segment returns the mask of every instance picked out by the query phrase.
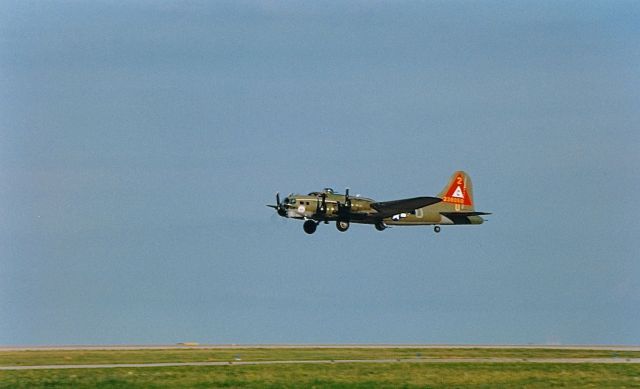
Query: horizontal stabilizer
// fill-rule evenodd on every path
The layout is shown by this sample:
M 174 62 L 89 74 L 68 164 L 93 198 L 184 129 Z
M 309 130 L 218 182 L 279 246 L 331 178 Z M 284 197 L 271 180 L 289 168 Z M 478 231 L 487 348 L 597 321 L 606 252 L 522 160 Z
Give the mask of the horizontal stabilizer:
M 472 216 L 476 216 L 491 215 L 491 213 L 483 212 L 441 212 L 441 216 L 442 215 L 446 217 L 457 216 L 466 216 L 464 217 Z
M 371 204 L 371 208 L 375 209 L 378 213 L 377 217 L 386 218 L 401 213 L 407 213 L 442 201 L 442 199 L 435 197 L 428 197 L 420 197 L 398 200 L 383 202 L 376 202 Z

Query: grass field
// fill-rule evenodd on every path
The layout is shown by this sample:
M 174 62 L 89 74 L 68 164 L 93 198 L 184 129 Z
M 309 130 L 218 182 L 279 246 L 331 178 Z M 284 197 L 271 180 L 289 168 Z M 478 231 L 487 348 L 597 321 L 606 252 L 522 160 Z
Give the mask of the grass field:
M 425 358 L 596 358 L 640 358 L 640 351 L 619 351 L 579 349 L 552 349 L 498 348 L 494 349 L 482 348 L 281 348 L 243 348 L 231 349 L 209 348 L 190 348 L 185 349 L 95 350 L 63 350 L 0 351 L 0 366 L 71 364 L 136 363 L 184 362 L 233 361 L 239 358 L 244 361 L 295 360 L 338 360 L 361 359 L 396 359 Z
M 516 363 L 377 363 L 248 365 L 159 367 L 94 369 L 0 371 L 0 388 L 204 388 L 219 387 L 278 388 L 282 387 L 355 388 L 547 388 L 551 387 L 640 388 L 640 364 L 609 364 L 589 363 L 573 364 L 551 363 L 529 363 L 524 361 Z M 8 351 L 1 352 L 1 366 L 51 364 L 139 363 L 162 362 L 215 361 L 230 361 L 240 357 L 243 361 L 258 360 L 314 360 L 416 358 L 561 358 L 639 358 L 640 352 L 595 350 L 509 349 L 415 349 L 395 348 L 373 349 L 317 349 L 313 348 L 295 349 L 194 349 L 140 350 L 88 350 Z

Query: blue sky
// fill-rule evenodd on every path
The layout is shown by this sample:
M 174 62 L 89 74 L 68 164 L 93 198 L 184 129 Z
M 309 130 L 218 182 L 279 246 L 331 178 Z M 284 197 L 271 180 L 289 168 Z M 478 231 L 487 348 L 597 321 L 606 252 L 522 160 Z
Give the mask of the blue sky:
M 126 2 L 3 1 L 0 8 L 0 344 L 205 343 L 640 343 L 640 252 L 637 204 L 640 139 L 640 8 L 636 2 L 455 2 L 203 2 L 141 1 Z M 381 233 L 368 226 L 355 225 L 345 234 L 323 224 L 312 237 L 303 233 L 301 222 L 276 218 L 268 207 L 276 192 L 311 192 L 328 186 L 382 200 L 438 194 L 452 172 L 462 168 L 472 176 L 477 209 L 494 212 L 485 225 L 446 227 L 436 236 L 431 228 L 392 228 Z

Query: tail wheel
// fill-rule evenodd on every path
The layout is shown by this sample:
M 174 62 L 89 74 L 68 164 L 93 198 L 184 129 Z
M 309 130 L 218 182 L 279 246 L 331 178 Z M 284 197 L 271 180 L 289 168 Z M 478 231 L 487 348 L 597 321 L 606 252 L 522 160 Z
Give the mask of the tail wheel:
M 438 233 L 440 232 L 441 228 L 440 226 L 435 226 L 434 229 L 435 232 Z
M 337 221 L 336 222 L 336 227 L 340 232 L 344 232 L 347 231 L 350 225 L 349 221 L 343 220 L 339 220 Z
M 303 225 L 303 230 L 304 228 L 305 233 L 309 234 L 313 234 L 316 230 L 317 226 L 317 224 L 315 221 L 311 220 L 307 220 Z

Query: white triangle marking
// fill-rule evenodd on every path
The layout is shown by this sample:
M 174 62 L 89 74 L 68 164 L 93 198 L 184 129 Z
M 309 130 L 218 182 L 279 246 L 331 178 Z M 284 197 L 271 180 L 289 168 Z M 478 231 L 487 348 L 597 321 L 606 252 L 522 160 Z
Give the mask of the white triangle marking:
M 460 186 L 458 186 L 452 195 L 452 197 L 459 198 L 463 199 L 464 197 L 463 193 Z

